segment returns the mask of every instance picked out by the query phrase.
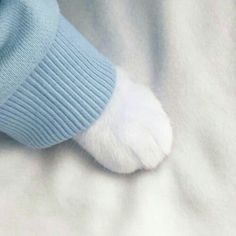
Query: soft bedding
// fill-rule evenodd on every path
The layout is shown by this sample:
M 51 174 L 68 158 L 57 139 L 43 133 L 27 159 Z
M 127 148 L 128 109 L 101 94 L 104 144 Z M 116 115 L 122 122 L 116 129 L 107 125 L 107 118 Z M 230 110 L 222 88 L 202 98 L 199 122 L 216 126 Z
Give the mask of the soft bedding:
M 141 171 L 131 175 L 117 175 L 103 169 L 72 140 L 46 150 L 36 151 L 27 149 L 3 134 L 0 137 L 0 235 L 40 235 L 122 236 L 230 236 L 236 235 L 236 85 L 235 70 L 236 6 L 234 0 L 208 0 L 198 1 L 190 0 L 172 1 L 151 0 L 145 1 L 118 0 L 112 1 L 59 0 L 61 11 L 94 45 L 114 62 L 127 70 L 135 80 L 150 86 L 161 101 L 172 122 L 175 136 L 172 153 L 156 170 L 149 172 Z

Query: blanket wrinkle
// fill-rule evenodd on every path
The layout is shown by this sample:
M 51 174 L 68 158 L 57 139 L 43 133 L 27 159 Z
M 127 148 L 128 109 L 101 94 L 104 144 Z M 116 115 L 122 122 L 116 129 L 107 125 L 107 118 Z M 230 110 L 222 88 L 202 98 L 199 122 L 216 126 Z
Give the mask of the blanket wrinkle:
M 99 166 L 90 156 L 72 141 L 67 142 L 44 151 L 32 151 L 17 143 L 4 135 L 0 135 L 0 235 L 77 236 L 134 236 L 231 236 L 236 235 L 236 144 L 236 101 L 235 90 L 236 86 L 235 71 L 236 6 L 234 0 L 206 0 L 202 1 L 186 0 L 177 1 L 169 0 L 130 1 L 122 0 L 89 0 L 59 0 L 62 13 L 103 53 L 115 63 L 123 67 L 139 81 L 152 87 L 172 120 L 175 138 L 172 154 L 155 170 L 150 172 L 140 171 L 131 175 L 116 175 Z

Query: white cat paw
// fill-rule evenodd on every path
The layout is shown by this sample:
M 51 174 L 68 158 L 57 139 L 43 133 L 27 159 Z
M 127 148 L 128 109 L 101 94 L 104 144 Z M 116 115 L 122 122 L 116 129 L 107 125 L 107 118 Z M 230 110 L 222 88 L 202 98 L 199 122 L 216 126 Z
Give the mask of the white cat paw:
M 116 86 L 110 101 L 99 119 L 86 131 L 77 135 L 74 139 L 96 159 L 100 164 L 114 172 L 123 173 L 130 173 L 140 169 L 151 169 L 156 167 L 171 151 L 172 139 L 172 129 L 169 120 L 160 103 L 150 90 L 145 86 L 132 82 L 121 68 L 117 68 L 117 79 Z

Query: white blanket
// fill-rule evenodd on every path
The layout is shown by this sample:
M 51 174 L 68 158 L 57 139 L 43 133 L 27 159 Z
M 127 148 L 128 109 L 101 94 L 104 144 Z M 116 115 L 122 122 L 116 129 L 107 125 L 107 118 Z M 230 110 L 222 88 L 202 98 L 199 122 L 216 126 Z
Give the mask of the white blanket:
M 129 0 L 61 0 L 60 4 L 63 12 L 78 29 L 101 51 L 115 63 L 125 68 L 136 80 L 151 86 L 163 104 L 172 121 L 175 138 L 172 154 L 154 172 L 139 172 L 132 175 L 123 176 L 110 173 L 102 168 L 86 153 L 71 141 L 43 151 L 31 151 L 2 134 L 0 140 L 0 235 L 77 236 L 232 236 L 236 235 L 236 68 L 236 49 L 235 45 L 236 33 L 236 6 L 234 0 L 183 0 L 179 1 L 169 0 L 139 0 L 135 1 Z

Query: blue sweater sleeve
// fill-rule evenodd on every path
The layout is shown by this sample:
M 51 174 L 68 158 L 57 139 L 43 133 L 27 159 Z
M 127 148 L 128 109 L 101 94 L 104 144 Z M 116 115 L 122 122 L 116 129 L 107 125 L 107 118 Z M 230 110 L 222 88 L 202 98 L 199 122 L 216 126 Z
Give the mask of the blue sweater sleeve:
M 1 0 L 0 3 L 0 79 L 0 104 L 3 104 L 7 99 L 19 86 L 36 66 L 40 60 L 42 60 L 54 39 L 56 34 L 59 22 L 59 10 L 56 1 L 52 0 Z
M 27 146 L 35 148 L 45 148 L 66 140 L 87 129 L 100 115 L 111 97 L 115 82 L 115 71 L 112 64 L 91 45 L 59 12 L 57 3 L 53 0 L 0 0 L 0 130 Z

